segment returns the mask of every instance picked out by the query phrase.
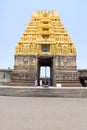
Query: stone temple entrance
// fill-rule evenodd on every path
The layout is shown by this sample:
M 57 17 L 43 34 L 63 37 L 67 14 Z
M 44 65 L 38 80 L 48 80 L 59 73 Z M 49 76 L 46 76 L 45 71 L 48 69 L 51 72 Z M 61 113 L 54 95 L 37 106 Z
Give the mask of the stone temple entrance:
M 58 12 L 54 11 L 40 11 L 40 10 L 34 12 L 30 21 L 28 25 L 20 39 L 16 46 L 15 51 L 15 56 L 14 71 L 12 71 L 11 81 L 10 85 L 27 86 L 34 86 L 35 80 L 38 80 L 38 85 L 40 85 L 41 81 L 42 79 L 44 83 L 46 85 L 49 85 L 54 86 L 58 86 L 56 85 L 61 84 L 62 87 L 77 87 L 81 86 L 80 83 L 79 76 L 76 63 L 76 48 L 67 32 L 62 23 L 59 15 Z M 45 70 L 45 76 L 43 77 L 41 77 L 42 66 Z M 46 75 L 47 71 L 46 68 L 48 67 L 50 71 L 50 76 L 46 77 L 48 76 Z
M 44 85 L 53 86 L 53 57 L 40 56 L 38 59 L 38 79 L 39 83 L 37 84 L 41 85 L 41 83 L 44 87 Z

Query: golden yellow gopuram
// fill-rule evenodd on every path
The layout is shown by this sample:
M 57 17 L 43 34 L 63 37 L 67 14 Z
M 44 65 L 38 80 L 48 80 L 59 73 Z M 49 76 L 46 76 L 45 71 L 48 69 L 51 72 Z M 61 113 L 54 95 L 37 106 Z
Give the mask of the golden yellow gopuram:
M 43 10 L 45 11 L 39 10 L 33 12 L 31 19 L 29 23 L 19 41 L 16 46 L 15 53 L 15 57 L 14 70 L 12 73 L 11 81 L 11 85 L 26 86 L 34 86 L 35 81 L 37 81 L 37 85 L 40 86 L 42 81 L 43 85 L 44 86 L 56 86 L 60 85 L 63 87 L 76 87 L 80 86 L 79 75 L 77 70 L 76 59 L 76 49 L 70 37 L 67 32 L 62 23 L 58 12 L 57 11 L 53 11 L 47 10 L 49 11 Z M 45 77 L 42 70 L 43 66 L 45 69 Z M 48 71 L 47 72 L 46 68 L 49 68 L 49 76 L 47 75 Z
M 30 21 L 27 27 L 24 32 L 24 33 L 21 37 L 16 47 L 15 53 L 16 55 L 25 54 L 66 54 L 75 55 L 76 53 L 76 49 L 73 43 L 64 27 L 60 19 L 60 17 L 57 11 L 42 11 L 38 10 L 40 11 L 34 11 L 34 12 Z

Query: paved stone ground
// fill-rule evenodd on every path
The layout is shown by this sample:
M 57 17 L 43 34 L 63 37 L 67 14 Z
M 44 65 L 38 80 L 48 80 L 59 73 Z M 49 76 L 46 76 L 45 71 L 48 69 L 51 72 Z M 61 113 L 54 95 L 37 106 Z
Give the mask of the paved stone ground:
M 87 130 L 87 99 L 71 98 L 41 98 L 23 97 L 6 97 L 0 96 L 0 130 Z

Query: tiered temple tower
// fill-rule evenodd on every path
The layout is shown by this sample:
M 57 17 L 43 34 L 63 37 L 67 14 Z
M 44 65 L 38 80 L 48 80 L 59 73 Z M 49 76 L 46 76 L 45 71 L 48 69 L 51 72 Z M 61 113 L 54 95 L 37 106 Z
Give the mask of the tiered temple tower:
M 40 68 L 43 66 L 49 66 L 50 68 L 50 75 L 49 79 L 50 81 L 50 85 L 55 86 L 57 85 L 55 84 L 60 84 L 63 86 L 80 86 L 76 63 L 76 49 L 70 37 L 64 27 L 60 19 L 60 17 L 57 11 L 43 11 L 37 10 L 39 11 L 34 11 L 33 13 L 30 21 L 19 41 L 16 46 L 15 52 L 15 56 L 14 71 L 13 71 L 10 84 L 15 85 L 22 85 L 33 86 L 36 79 L 38 80 L 38 84 L 41 79 L 40 74 Z M 45 85 L 48 79 L 47 77 L 44 77 L 45 83 Z

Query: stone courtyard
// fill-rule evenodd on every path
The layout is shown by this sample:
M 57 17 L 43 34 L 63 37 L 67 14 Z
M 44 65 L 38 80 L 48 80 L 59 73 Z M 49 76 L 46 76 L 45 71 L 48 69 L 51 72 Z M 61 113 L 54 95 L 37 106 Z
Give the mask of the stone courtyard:
M 0 130 L 86 130 L 87 128 L 87 99 L 73 98 L 45 98 L 19 97 L 6 97 L 0 96 L 0 112 L 1 110 L 0 117 Z

